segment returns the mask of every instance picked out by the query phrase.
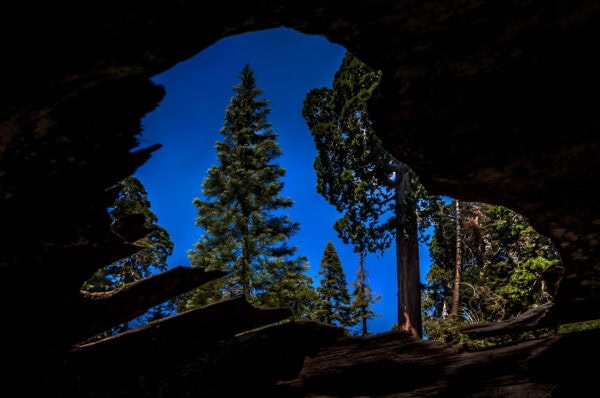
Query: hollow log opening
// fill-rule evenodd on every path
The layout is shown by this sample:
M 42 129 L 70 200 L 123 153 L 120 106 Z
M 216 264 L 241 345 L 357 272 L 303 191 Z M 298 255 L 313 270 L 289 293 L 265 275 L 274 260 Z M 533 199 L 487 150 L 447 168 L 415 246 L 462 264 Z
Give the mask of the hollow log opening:
M 199 1 L 147 2 L 124 0 L 80 3 L 23 1 L 4 11 L 0 114 L 0 215 L 4 237 L 0 260 L 0 292 L 5 311 L 1 337 L 3 357 L 10 370 L 2 374 L 6 389 L 30 396 L 180 396 L 232 394 L 286 396 L 415 395 L 420 396 L 572 396 L 593 386 L 592 368 L 584 365 L 577 353 L 598 354 L 600 337 L 597 330 L 536 340 L 475 353 L 393 332 L 368 338 L 344 338 L 338 329 L 312 322 L 288 322 L 286 310 L 255 308 L 239 298 L 151 324 L 118 338 L 77 346 L 104 326 L 130 318 L 157 302 L 220 276 L 180 268 L 103 297 L 83 294 L 78 288 L 98 269 L 139 249 L 113 231 L 106 210 L 114 199 L 116 184 L 146 162 L 159 145 L 136 150 L 141 118 L 156 107 L 165 93 L 149 79 L 229 35 L 283 26 L 323 37 L 343 46 L 382 73 L 382 81 L 371 103 L 371 114 L 386 149 L 413 167 L 429 191 L 465 200 L 504 205 L 524 215 L 558 247 L 564 264 L 556 274 L 547 277 L 558 286 L 553 302 L 507 325 L 486 325 L 471 330 L 472 335 L 491 335 L 503 328 L 518 330 L 600 318 L 600 213 L 595 194 L 599 181 L 600 120 L 597 95 L 600 90 L 600 6 L 597 1 L 366 1 L 221 1 L 208 7 Z

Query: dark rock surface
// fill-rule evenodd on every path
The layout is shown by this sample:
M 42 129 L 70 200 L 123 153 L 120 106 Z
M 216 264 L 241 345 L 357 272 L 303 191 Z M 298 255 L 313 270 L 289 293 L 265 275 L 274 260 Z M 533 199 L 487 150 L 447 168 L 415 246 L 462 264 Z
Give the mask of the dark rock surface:
M 598 111 L 600 80 L 600 4 L 596 1 L 485 1 L 481 0 L 411 1 L 385 0 L 323 1 L 222 1 L 211 3 L 187 0 L 177 2 L 116 0 L 71 3 L 22 1 L 4 8 L 0 32 L 3 38 L 0 90 L 0 216 L 3 240 L 0 255 L 0 297 L 5 308 L 1 339 L 3 358 L 9 369 L 2 379 L 38 396 L 69 396 L 86 374 L 85 386 L 94 388 L 85 363 L 72 367 L 73 346 L 101 325 L 111 324 L 105 308 L 101 319 L 88 312 L 91 298 L 79 292 L 80 284 L 101 267 L 138 249 L 111 229 L 106 209 L 113 202 L 115 184 L 149 159 L 158 146 L 134 151 L 141 118 L 157 106 L 165 92 L 148 80 L 228 35 L 281 26 L 321 35 L 347 48 L 368 64 L 383 71 L 383 82 L 371 105 L 377 129 L 387 148 L 417 172 L 430 191 L 462 199 L 506 205 L 528 217 L 539 231 L 551 237 L 561 252 L 564 269 L 553 305 L 544 311 L 544 325 L 600 318 L 600 213 L 596 191 L 599 185 L 600 115 Z M 560 355 L 571 352 L 598 353 L 598 335 L 593 338 L 563 338 L 523 347 L 522 357 L 506 355 L 506 366 L 489 365 L 478 388 L 464 390 L 464 396 L 482 396 L 500 378 L 506 382 L 497 396 L 518 396 L 526 385 L 531 396 L 566 395 L 587 379 L 585 369 L 562 362 Z M 429 394 L 441 394 L 449 384 L 457 393 L 463 376 L 446 370 L 461 368 L 461 360 L 477 364 L 498 356 L 493 352 L 453 356 L 440 347 L 441 358 L 431 380 L 392 378 L 394 364 L 376 346 L 387 347 L 385 336 L 362 345 L 376 363 L 378 351 L 393 380 L 385 393 L 425 394 L 426 385 L 440 386 Z M 212 358 L 217 372 L 240 374 L 235 358 L 246 358 L 259 346 L 270 353 L 300 330 L 321 330 L 321 325 L 278 327 L 238 342 L 225 332 L 229 361 Z M 329 366 L 321 376 L 314 360 L 307 361 L 295 393 L 336 395 Z M 144 390 L 141 380 L 149 364 L 140 364 L 124 350 L 113 360 L 133 375 L 120 387 L 133 396 L 159 395 L 158 387 Z M 174 296 L 187 286 L 176 273 L 166 276 L 160 284 Z M 173 366 L 172 390 L 189 396 L 180 368 Z M 127 306 L 130 318 L 159 298 L 147 294 L 147 300 Z M 264 377 L 254 368 L 256 388 L 266 392 L 274 378 Z M 307 353 L 323 342 L 318 331 L 305 346 Z M 297 371 L 297 349 L 281 375 Z M 340 374 L 353 367 L 355 356 L 348 356 Z M 358 394 L 369 395 L 369 383 L 355 387 Z M 88 363 L 101 381 L 103 367 Z M 544 357 L 523 367 L 523 357 Z M 312 380 L 322 380 L 319 388 L 309 393 Z M 112 321 L 116 324 L 128 316 L 121 311 Z M 273 355 L 270 364 L 287 363 Z M 244 379 L 250 392 L 253 381 Z

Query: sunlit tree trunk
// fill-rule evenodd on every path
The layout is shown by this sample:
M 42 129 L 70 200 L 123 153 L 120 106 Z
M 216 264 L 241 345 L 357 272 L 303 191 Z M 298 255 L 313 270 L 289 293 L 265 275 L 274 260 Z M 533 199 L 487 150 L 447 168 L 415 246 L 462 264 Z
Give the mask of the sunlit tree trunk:
M 458 316 L 459 311 L 460 299 L 461 276 L 462 266 L 462 240 L 460 204 L 460 200 L 456 200 L 456 251 L 455 274 L 454 283 L 453 298 L 451 312 L 451 316 Z
M 413 202 L 406 199 L 410 188 L 409 177 L 401 163 L 398 161 L 396 184 L 396 239 L 397 280 L 398 286 L 398 330 L 410 331 L 415 336 L 422 337 L 421 299 L 418 236 L 416 217 L 407 217 L 407 214 L 414 214 L 416 209 L 405 209 L 406 204 Z

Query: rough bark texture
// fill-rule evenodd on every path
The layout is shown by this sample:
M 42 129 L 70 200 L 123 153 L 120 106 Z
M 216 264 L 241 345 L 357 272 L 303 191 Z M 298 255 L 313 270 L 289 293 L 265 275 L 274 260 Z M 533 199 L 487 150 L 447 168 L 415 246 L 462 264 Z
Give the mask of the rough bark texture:
M 245 1 L 224 0 L 209 4 L 195 0 L 142 2 L 127 0 L 37 2 L 24 0 L 5 8 L 0 33 L 3 38 L 0 104 L 0 216 L 3 240 L 0 255 L 0 298 L 3 304 L 2 353 L 7 369 L 2 375 L 3 388 L 27 396 L 161 396 L 212 395 L 216 390 L 195 385 L 199 373 L 209 380 L 228 374 L 246 390 L 277 394 L 273 379 L 297 379 L 286 388 L 301 395 L 362 395 L 541 396 L 574 396 L 592 386 L 594 366 L 585 366 L 579 353 L 598 358 L 598 332 L 535 341 L 492 351 L 455 354 L 457 348 L 384 337 L 344 340 L 326 339 L 322 326 L 288 323 L 236 337 L 223 333 L 202 349 L 189 349 L 191 359 L 163 367 L 161 352 L 184 352 L 203 338 L 178 333 L 190 326 L 184 320 L 140 361 L 125 349 L 111 357 L 124 371 L 122 382 L 102 386 L 113 365 L 83 359 L 74 366 L 73 346 L 98 328 L 81 324 L 84 298 L 79 288 L 98 269 L 139 249 L 124 236 L 112 230 L 106 209 L 115 198 L 114 186 L 148 160 L 157 146 L 134 151 L 141 118 L 156 107 L 165 91 L 148 80 L 228 35 L 281 26 L 323 36 L 349 49 L 364 62 L 382 71 L 384 78 L 370 105 L 377 133 L 394 156 L 411 167 L 431 193 L 445 194 L 462 200 L 502 204 L 527 216 L 539 232 L 549 235 L 561 252 L 563 272 L 554 279 L 554 301 L 542 318 L 549 324 L 600 318 L 600 208 L 597 203 L 600 138 L 599 96 L 600 88 L 600 5 L 597 1 L 547 0 L 496 1 L 466 0 Z M 174 297 L 185 283 L 172 283 L 162 287 Z M 122 313 L 102 325 L 116 324 L 126 315 Z M 127 304 L 131 316 L 142 306 Z M 299 358 L 310 352 L 302 372 Z M 396 343 L 407 353 L 399 361 Z M 161 369 L 160 383 L 155 383 L 154 369 Z M 358 380 L 365 368 L 372 379 Z M 321 353 L 313 347 L 327 345 Z
M 279 382 L 278 386 L 284 396 L 339 397 L 359 396 L 398 397 L 575 397 L 593 386 L 591 378 L 595 371 L 578 359 L 578 350 L 590 346 L 595 354 L 599 353 L 598 344 L 594 342 L 600 335 L 597 330 L 544 339 L 532 340 L 508 346 L 473 352 L 466 351 L 460 347 L 420 340 L 408 332 L 392 332 L 366 337 L 341 337 L 335 344 L 321 350 L 318 355 L 308 357 L 297 379 Z M 573 360 L 575 368 L 571 369 L 556 368 L 556 361 L 561 357 L 568 361 Z M 580 396 L 588 396 L 591 391 Z
M 406 198 L 411 194 L 410 177 L 405 167 L 401 162 L 397 162 L 397 172 L 399 177 L 395 185 L 395 196 L 396 204 L 395 213 L 397 219 L 396 232 L 396 275 L 398 283 L 398 330 L 411 332 L 414 336 L 423 337 L 421 309 L 421 291 L 418 232 L 417 218 L 407 216 L 410 212 L 406 207 L 413 206 L 412 213 L 416 213 L 416 205 L 410 205 L 412 199 Z
M 460 292 L 461 285 L 462 267 L 462 237 L 461 222 L 462 224 L 460 209 L 460 200 L 456 200 L 455 206 L 456 206 L 456 252 L 455 271 L 453 293 L 451 312 L 451 315 L 455 316 L 459 316 Z

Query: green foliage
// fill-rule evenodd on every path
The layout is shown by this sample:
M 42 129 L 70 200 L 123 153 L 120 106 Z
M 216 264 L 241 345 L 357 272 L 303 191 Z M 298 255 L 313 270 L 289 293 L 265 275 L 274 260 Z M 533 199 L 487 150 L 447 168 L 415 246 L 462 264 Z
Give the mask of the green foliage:
M 375 133 L 375 129 L 368 112 L 368 101 L 379 84 L 381 73 L 370 68 L 351 54 L 347 52 L 334 78 L 331 89 L 323 87 L 310 90 L 304 101 L 303 114 L 314 140 L 318 153 L 313 165 L 317 174 L 317 191 L 342 214 L 334 224 L 334 228 L 344 243 L 353 245 L 355 252 L 364 255 L 368 253 L 383 254 L 394 242 L 418 240 L 418 225 L 421 221 L 425 229 L 430 215 L 425 211 L 420 216 L 416 209 L 432 207 L 436 199 L 427 195 L 414 172 L 384 149 L 381 141 Z M 407 314 L 411 324 L 420 331 L 420 295 L 406 298 L 406 302 L 398 302 L 403 314 Z M 407 255 L 397 258 L 397 269 L 405 269 L 407 273 L 418 275 L 418 247 L 415 243 Z M 418 278 L 404 278 L 406 286 L 398 286 L 399 291 L 419 291 L 413 284 L 418 283 Z
M 223 298 L 223 289 L 224 281 L 223 278 L 215 280 L 205 284 L 200 287 L 179 296 L 176 302 L 176 311 L 180 313 L 188 310 L 213 304 L 219 301 Z
M 172 253 L 174 245 L 165 229 L 157 224 L 158 218 L 150 209 L 150 205 L 145 188 L 139 179 L 132 176 L 121 181 L 117 197 L 109 213 L 114 223 L 129 215 L 142 214 L 145 218 L 146 224 L 152 228 L 151 232 L 143 238 L 136 241 L 136 244 L 145 248 L 132 255 L 116 262 L 101 270 L 83 285 L 90 291 L 107 291 L 144 278 L 167 269 L 167 259 Z
M 591 320 L 582 322 L 576 322 L 562 325 L 558 328 L 557 333 L 560 334 L 566 334 L 581 331 L 600 328 L 600 318 L 595 320 Z
M 320 277 L 320 284 L 317 288 L 318 300 L 314 316 L 316 320 L 344 327 L 352 326 L 355 322 L 353 319 L 350 307 L 350 296 L 347 289 L 347 283 L 345 274 L 338 254 L 333 243 L 328 240 L 323 252 L 318 273 Z
M 528 258 L 511 273 L 508 283 L 498 289 L 498 293 L 512 303 L 513 306 L 520 308 L 528 308 L 534 303 L 538 303 L 545 299 L 544 293 L 539 285 L 541 285 L 541 273 L 557 262 L 552 260 L 542 257 Z
M 435 228 L 429 247 L 432 263 L 426 278 L 427 284 L 423 298 L 425 325 L 429 338 L 464 342 L 464 338 L 453 331 L 461 321 L 465 323 L 495 322 L 513 318 L 534 306 L 547 302 L 550 298 L 542 289 L 541 273 L 559 260 L 558 254 L 548 238 L 539 235 L 524 217 L 504 207 L 478 203 L 462 203 L 460 219 L 463 245 L 459 319 L 446 320 L 444 308 L 448 308 L 452 295 L 456 254 L 456 221 L 455 206 L 453 201 L 442 207 L 437 215 L 433 216 Z M 525 334 L 510 338 L 527 338 Z
M 390 154 L 382 148 L 380 141 L 375 134 L 367 110 L 367 101 L 379 81 L 380 73 L 369 68 L 350 53 L 346 53 L 341 65 L 334 78 L 332 89 L 326 88 L 312 89 L 307 95 L 304 102 L 303 115 L 312 134 L 318 153 L 314 165 L 317 175 L 317 191 L 343 215 L 333 226 L 344 242 L 354 245 L 356 253 L 371 252 L 383 252 L 390 246 L 394 237 L 394 229 L 388 220 L 394 209 L 394 161 Z
M 470 338 L 460 331 L 467 325 L 464 320 L 459 317 L 453 317 L 452 316 L 445 318 L 429 318 L 425 319 L 423 324 L 424 332 L 428 339 L 449 344 L 466 344 L 470 343 Z
M 434 230 L 433 235 L 429 243 L 429 252 L 432 262 L 426 275 L 426 290 L 424 291 L 422 303 L 426 318 L 439 318 L 443 317 L 444 309 L 451 305 L 452 289 L 454 277 L 454 266 L 456 259 L 456 228 L 451 216 L 453 207 L 449 205 L 440 207 L 438 214 L 434 214 Z
M 274 274 L 277 278 L 269 281 L 268 288 L 264 289 L 258 296 L 257 301 L 262 305 L 272 307 L 285 307 L 291 309 L 295 319 L 303 319 L 305 320 L 314 319 L 314 314 L 316 310 L 317 294 L 313 284 L 313 280 L 306 273 L 309 267 L 306 257 L 300 257 L 284 264 L 282 261 L 278 266 L 278 272 L 270 273 L 272 279 Z
M 367 273 L 364 267 L 364 260 L 361 255 L 360 264 L 357 273 L 356 278 L 352 283 L 353 288 L 352 297 L 351 311 L 353 322 L 359 325 L 359 330 L 355 330 L 355 334 L 369 335 L 367 321 L 375 317 L 382 316 L 372 309 L 372 306 L 380 301 L 382 295 L 376 295 L 370 286 L 367 282 Z
M 94 292 L 108 291 L 148 277 L 152 275 L 166 270 L 168 257 L 172 254 L 174 245 L 167 231 L 157 224 L 158 218 L 150 209 L 151 205 L 147 192 L 140 180 L 135 177 L 131 176 L 121 181 L 117 196 L 109 213 L 114 223 L 128 216 L 139 214 L 144 216 L 147 226 L 151 228 L 151 232 L 134 243 L 145 248 L 128 257 L 120 260 L 98 271 L 83 285 L 82 289 Z M 152 309 L 144 316 L 145 322 L 161 318 L 169 314 L 174 308 L 174 302 L 170 301 Z M 121 329 L 126 329 L 128 325 L 124 325 Z
M 210 270 L 219 269 L 228 271 L 228 276 L 205 286 L 187 295 L 177 308 L 187 309 L 242 294 L 255 304 L 291 306 L 299 317 L 307 316 L 311 281 L 305 275 L 307 265 L 305 257 L 292 258 L 298 248 L 287 245 L 287 239 L 298 231 L 299 224 L 291 221 L 282 211 L 292 206 L 293 202 L 290 198 L 281 196 L 285 169 L 273 162 L 282 152 L 277 137 L 267 119 L 270 110 L 267 100 L 258 97 L 264 92 L 257 87 L 254 72 L 249 65 L 245 65 L 239 76 L 240 84 L 233 87 L 234 94 L 225 112 L 225 122 L 220 132 L 224 138 L 216 143 L 218 165 L 211 167 L 202 183 L 202 198 L 194 198 L 193 203 L 199 212 L 195 224 L 202 228 L 202 236 L 188 253 L 192 266 Z
M 534 331 L 522 332 L 516 332 L 503 335 L 490 337 L 483 339 L 471 339 L 460 330 L 471 324 L 460 317 L 450 316 L 446 318 L 433 318 L 427 319 L 424 323 L 424 327 L 425 333 L 428 339 L 445 343 L 462 345 L 466 351 L 475 351 L 495 346 L 518 343 L 517 342 L 545 337 L 555 334 L 554 330 L 546 328 Z

